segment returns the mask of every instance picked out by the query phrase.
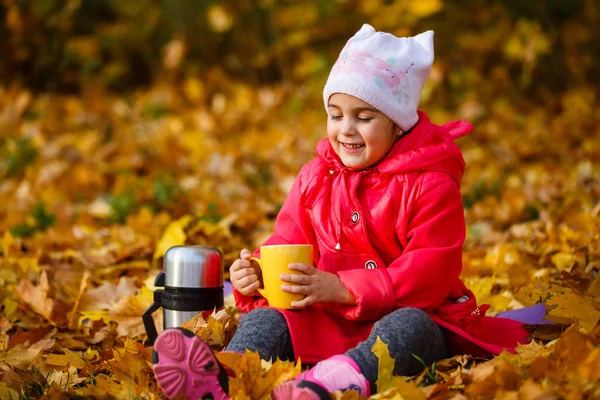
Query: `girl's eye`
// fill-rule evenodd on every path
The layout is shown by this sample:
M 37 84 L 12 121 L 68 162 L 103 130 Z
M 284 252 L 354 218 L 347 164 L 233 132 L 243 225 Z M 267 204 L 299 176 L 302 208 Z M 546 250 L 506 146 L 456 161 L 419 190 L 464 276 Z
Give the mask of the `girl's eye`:
M 330 119 L 333 120 L 341 120 L 342 118 L 342 116 L 332 115 L 330 115 Z
M 357 119 L 361 122 L 368 122 L 373 118 L 359 118 Z

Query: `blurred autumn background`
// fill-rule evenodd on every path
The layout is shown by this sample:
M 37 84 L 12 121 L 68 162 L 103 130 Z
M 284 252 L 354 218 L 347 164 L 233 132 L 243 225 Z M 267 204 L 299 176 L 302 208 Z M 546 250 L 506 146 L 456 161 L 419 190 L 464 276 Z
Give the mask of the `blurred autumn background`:
M 152 302 L 153 283 L 166 248 L 178 244 L 202 244 L 221 248 L 227 269 L 242 247 L 255 248 L 271 231 L 274 219 L 301 165 L 312 157 L 315 143 L 326 134 L 321 92 L 325 79 L 343 44 L 364 23 L 405 37 L 431 28 L 435 31 L 436 60 L 420 106 L 436 124 L 462 118 L 475 124 L 475 132 L 458 141 L 468 165 L 462 189 L 468 226 L 463 277 L 482 303 L 491 304 L 489 315 L 540 303 L 545 304 L 551 324 L 528 326 L 535 341 L 518 349 L 518 355 L 505 354 L 488 361 L 460 355 L 429 366 L 417 377 L 396 378 L 382 373 L 375 398 L 450 398 L 555 399 L 600 398 L 600 327 L 600 89 L 600 6 L 596 0 L 497 1 L 487 0 L 352 1 L 266 0 L 0 0 L 0 399 L 163 398 L 153 377 L 141 314 Z M 233 363 L 238 375 L 230 383 L 235 398 L 267 399 L 271 387 L 299 372 L 300 364 L 260 362 L 255 354 L 246 354 Z M 198 318 L 188 326 L 220 350 L 236 327 L 235 309 L 229 308 L 205 320 Z M 353 391 L 335 397 L 358 398 Z

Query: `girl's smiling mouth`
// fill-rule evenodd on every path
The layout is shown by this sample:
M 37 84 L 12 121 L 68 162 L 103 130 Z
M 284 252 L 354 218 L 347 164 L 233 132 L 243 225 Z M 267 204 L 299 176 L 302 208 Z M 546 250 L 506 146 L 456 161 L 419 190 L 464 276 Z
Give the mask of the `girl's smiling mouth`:
M 347 151 L 351 152 L 356 151 L 366 146 L 363 144 L 355 144 L 340 142 L 340 143 L 344 148 Z

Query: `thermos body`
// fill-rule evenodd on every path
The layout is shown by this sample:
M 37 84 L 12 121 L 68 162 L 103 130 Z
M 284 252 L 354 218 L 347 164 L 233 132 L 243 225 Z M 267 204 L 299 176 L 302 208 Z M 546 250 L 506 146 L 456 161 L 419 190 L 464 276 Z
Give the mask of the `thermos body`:
M 185 288 L 196 288 L 223 287 L 223 259 L 220 251 L 211 247 L 199 246 L 176 246 L 171 248 L 165 253 L 163 264 L 163 269 L 165 273 L 165 287 L 178 289 Z
M 195 311 L 178 311 L 166 309 L 163 309 L 163 321 L 165 328 L 177 327 L 182 325 L 196 316 L 199 313 Z
M 155 290 L 154 295 L 154 304 L 143 314 L 143 319 L 150 343 L 153 344 L 158 334 L 152 318 L 152 313 L 163 307 L 164 329 L 178 327 L 188 321 L 200 312 L 223 308 L 224 304 L 223 287 L 223 275 L 224 267 L 222 254 L 218 249 L 206 246 L 173 246 L 166 252 L 163 262 L 163 271 L 156 277 L 155 287 L 164 287 L 164 290 Z

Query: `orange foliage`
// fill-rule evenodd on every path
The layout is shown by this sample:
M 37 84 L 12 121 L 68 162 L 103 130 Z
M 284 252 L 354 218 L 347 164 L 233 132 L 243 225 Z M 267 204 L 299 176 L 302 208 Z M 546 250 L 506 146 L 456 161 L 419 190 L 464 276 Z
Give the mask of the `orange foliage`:
M 543 302 L 554 325 L 528 326 L 536 341 L 488 361 L 460 355 L 426 367 L 417 377 L 392 377 L 388 349 L 381 342 L 372 349 L 381 360 L 377 399 L 495 398 L 499 399 L 600 398 L 600 327 L 600 107 L 597 77 L 598 7 L 586 0 L 577 9 L 563 2 L 540 17 L 535 5 L 509 6 L 499 2 L 465 11 L 461 2 L 436 0 L 406 1 L 273 2 L 261 0 L 255 9 L 242 2 L 202 2 L 202 30 L 208 49 L 199 48 L 192 30 L 173 31 L 164 43 L 145 42 L 163 26 L 166 12 L 148 0 L 138 7 L 117 1 L 120 20 L 95 24 L 95 34 L 67 35 L 90 4 L 74 1 L 56 3 L 54 11 L 3 0 L 0 15 L 7 23 L 0 30 L 10 44 L 0 68 L 15 80 L 0 83 L 0 385 L 0 398 L 67 398 L 73 394 L 93 398 L 163 398 L 151 371 L 151 348 L 146 346 L 141 314 L 152 303 L 152 284 L 167 248 L 179 244 L 201 244 L 221 248 L 228 268 L 241 248 L 258 246 L 272 230 L 274 219 L 301 165 L 311 158 L 316 141 L 325 135 L 321 91 L 327 71 L 344 40 L 364 21 L 403 36 L 429 27 L 436 30 L 436 62 L 421 105 L 435 123 L 463 117 L 476 125 L 475 132 L 459 141 L 468 165 L 462 189 L 468 228 L 462 277 L 481 302 L 491 304 L 490 314 Z M 229 385 L 235 398 L 268 399 L 271 387 L 300 373 L 301 363 L 262 362 L 255 353 L 218 357 L 238 372 Z M 204 320 L 200 315 L 185 325 L 217 349 L 226 346 L 237 326 L 236 310 L 229 308 Z M 127 86 L 128 92 L 115 93 L 127 79 L 138 82 L 123 49 L 113 46 L 121 40 L 128 51 L 140 50 L 153 73 L 148 87 Z M 252 16 L 270 14 L 269 28 L 281 33 L 265 46 L 248 26 Z M 41 48 L 48 48 L 55 39 L 63 53 L 54 61 L 42 57 L 29 77 L 17 71 Z M 65 90 L 76 85 L 76 95 L 39 90 L 39 72 Z M 277 70 L 264 82 L 241 75 L 244 71 L 258 76 Z M 222 50 L 225 35 L 239 39 L 230 50 Z M 49 73 L 66 56 L 65 69 L 54 77 Z M 333 394 L 338 399 L 358 399 L 355 391 Z M 142 18 L 149 31 L 138 32 Z

